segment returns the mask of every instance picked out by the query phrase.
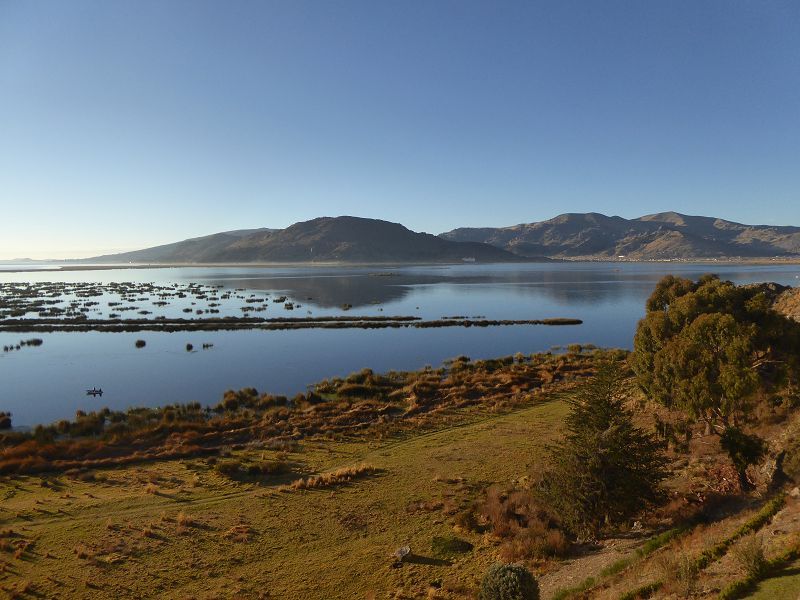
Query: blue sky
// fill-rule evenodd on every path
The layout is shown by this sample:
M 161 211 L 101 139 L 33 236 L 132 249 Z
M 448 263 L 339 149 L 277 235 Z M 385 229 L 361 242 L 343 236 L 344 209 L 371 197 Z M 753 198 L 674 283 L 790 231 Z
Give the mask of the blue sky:
M 800 1 L 631 1 L 475 2 L 446 0 L 269 2 L 0 0 L 0 257 L 74 257 L 139 248 L 229 229 L 284 226 L 318 216 L 349 214 L 399 221 L 415 230 L 436 233 L 459 226 L 500 226 L 545 219 L 561 213 L 594 211 L 630 217 L 667 210 L 717 216 L 747 223 L 800 224 Z

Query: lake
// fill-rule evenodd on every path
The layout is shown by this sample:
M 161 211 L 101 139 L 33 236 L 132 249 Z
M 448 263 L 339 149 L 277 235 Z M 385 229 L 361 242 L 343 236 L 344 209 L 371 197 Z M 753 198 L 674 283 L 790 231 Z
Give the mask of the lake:
M 710 271 L 738 283 L 772 281 L 786 285 L 800 284 L 800 265 L 758 265 L 663 263 L 568 263 L 376 267 L 186 267 L 47 272 L 0 272 L 0 284 L 44 282 L 104 286 L 125 282 L 186 289 L 191 283 L 204 287 L 204 292 L 169 298 L 164 306 L 153 306 L 153 300 L 103 292 L 88 311 L 103 319 L 121 306 L 168 316 L 194 316 L 198 310 L 205 312 L 215 296 L 219 315 L 243 316 L 242 307 L 264 306 L 258 316 L 357 315 L 383 316 L 410 315 L 432 320 L 457 315 L 504 319 L 580 318 L 583 325 L 557 327 L 523 326 L 422 329 L 336 329 L 108 333 L 94 332 L 0 333 L 0 346 L 18 344 L 20 340 L 37 337 L 45 343 L 0 354 L 0 411 L 11 411 L 15 427 L 74 417 L 75 411 L 190 402 L 217 403 L 227 388 L 254 387 L 263 392 L 292 395 L 324 377 L 343 376 L 368 366 L 376 371 L 418 369 L 459 355 L 480 358 L 545 351 L 573 343 L 630 348 L 637 321 L 644 315 L 644 302 L 661 276 L 671 273 L 693 279 Z M 85 395 L 86 388 L 102 387 L 104 395 L 95 399 Z M 302 305 L 289 312 L 276 298 Z M 135 348 L 138 339 L 146 340 L 145 348 Z

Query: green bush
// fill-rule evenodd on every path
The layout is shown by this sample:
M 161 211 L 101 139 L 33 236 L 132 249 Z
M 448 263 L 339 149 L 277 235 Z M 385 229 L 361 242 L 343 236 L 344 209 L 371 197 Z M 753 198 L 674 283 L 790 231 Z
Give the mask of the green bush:
M 794 440 L 788 447 L 782 467 L 785 474 L 796 483 L 800 482 L 800 440 Z
M 498 563 L 490 567 L 483 579 L 480 592 L 480 600 L 539 600 L 539 588 L 538 583 L 531 573 L 522 565 Z
M 226 459 L 224 460 L 219 460 L 216 464 L 215 468 L 217 472 L 227 477 L 231 477 L 232 478 L 240 474 L 241 469 L 241 465 L 240 461 L 233 459 Z
M 265 460 L 253 466 L 257 468 L 259 474 L 268 475 L 279 475 L 287 473 L 290 471 L 290 465 L 285 460 L 277 459 L 275 460 Z

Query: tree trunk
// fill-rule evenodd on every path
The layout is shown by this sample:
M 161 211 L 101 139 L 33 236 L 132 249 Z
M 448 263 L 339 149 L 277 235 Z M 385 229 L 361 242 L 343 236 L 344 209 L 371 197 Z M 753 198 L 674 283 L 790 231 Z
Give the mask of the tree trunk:
M 749 480 L 746 473 L 746 468 L 744 469 L 737 469 L 737 474 L 740 486 L 743 491 L 747 491 L 751 490 L 755 487 Z

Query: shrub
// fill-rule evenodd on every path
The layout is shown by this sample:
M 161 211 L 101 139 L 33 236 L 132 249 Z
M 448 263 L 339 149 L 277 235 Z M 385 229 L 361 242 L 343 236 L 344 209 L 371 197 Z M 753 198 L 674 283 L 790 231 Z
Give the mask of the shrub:
M 521 565 L 498 563 L 489 568 L 481 583 L 480 600 L 539 600 L 539 584 L 529 571 Z
M 566 536 L 561 530 L 548 528 L 546 524 L 537 520 L 531 520 L 525 529 L 520 529 L 511 537 L 502 543 L 499 550 L 500 557 L 504 560 L 513 561 L 563 556 L 567 554 L 570 544 Z
M 739 544 L 733 549 L 733 555 L 737 562 L 749 578 L 759 578 L 765 571 L 767 564 L 762 537 L 755 533 L 751 533 L 743 538 Z
M 240 461 L 233 459 L 226 459 L 224 460 L 219 460 L 215 466 L 215 470 L 219 473 L 227 477 L 234 477 L 240 472 L 241 466 Z
M 795 440 L 790 442 L 783 464 L 783 470 L 785 474 L 795 482 L 800 482 L 800 440 Z
M 658 561 L 664 576 L 663 584 L 667 591 L 675 594 L 681 597 L 690 597 L 693 593 L 695 589 L 697 581 L 697 575 L 700 570 L 698 564 L 684 548 L 679 548 L 674 551 L 660 556 Z
M 284 460 L 276 459 L 278 460 L 265 460 L 258 464 L 251 466 L 257 468 L 257 473 L 265 475 L 278 475 L 287 473 L 289 470 L 289 464 Z
M 466 531 L 477 532 L 482 532 L 484 528 L 479 524 L 475 516 L 476 510 L 476 505 L 471 505 L 460 512 L 455 516 L 454 521 L 455 525 Z
M 368 398 L 376 395 L 377 391 L 376 389 L 368 385 L 355 383 L 347 383 L 340 386 L 337 390 L 338 396 L 345 397 Z
M 486 493 L 486 500 L 479 507 L 479 513 L 491 528 L 493 535 L 501 540 L 500 558 L 509 563 L 526 559 L 562 556 L 568 552 L 570 545 L 566 535 L 559 528 L 558 520 L 537 501 L 533 493 L 529 491 L 513 491 L 505 494 L 497 486 L 491 486 Z

